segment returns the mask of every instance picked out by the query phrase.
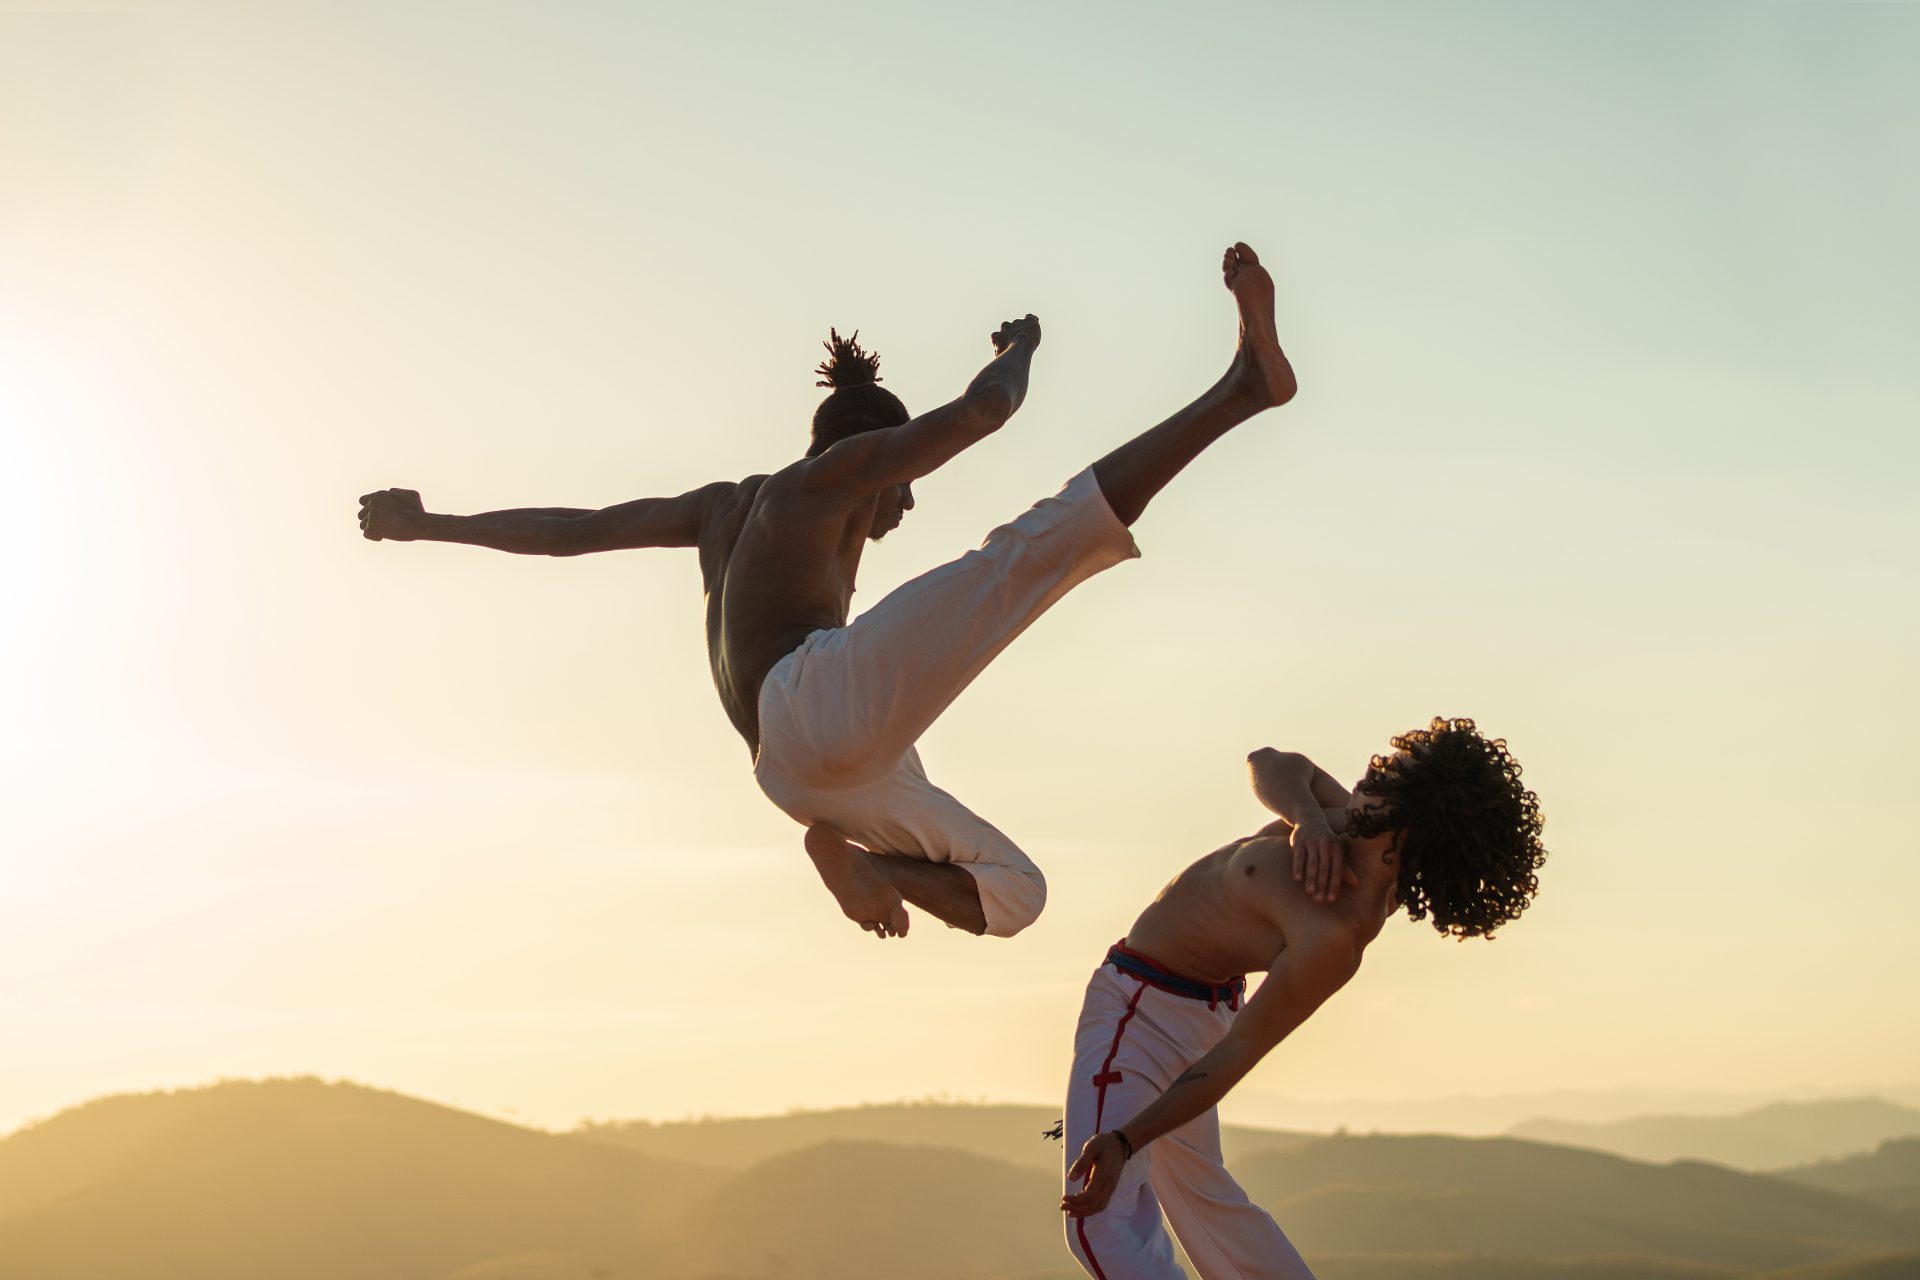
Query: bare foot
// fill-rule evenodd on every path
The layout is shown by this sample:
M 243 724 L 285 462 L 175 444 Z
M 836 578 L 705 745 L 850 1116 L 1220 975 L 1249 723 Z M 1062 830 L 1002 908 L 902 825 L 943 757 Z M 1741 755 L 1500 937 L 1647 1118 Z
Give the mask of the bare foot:
M 1240 344 L 1228 376 L 1242 391 L 1259 399 L 1263 408 L 1284 405 L 1297 393 L 1296 377 L 1278 342 L 1274 319 L 1275 284 L 1250 247 L 1238 242 L 1226 251 L 1223 260 L 1223 280 L 1235 297 L 1241 320 Z
M 811 825 L 803 842 L 824 883 L 849 919 L 881 937 L 905 937 L 910 924 L 902 895 L 871 866 L 872 853 L 848 841 L 828 824 Z

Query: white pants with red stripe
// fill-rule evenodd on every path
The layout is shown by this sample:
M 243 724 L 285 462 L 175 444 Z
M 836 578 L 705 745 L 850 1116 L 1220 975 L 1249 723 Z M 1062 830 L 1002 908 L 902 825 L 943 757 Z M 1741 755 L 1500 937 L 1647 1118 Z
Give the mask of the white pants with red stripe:
M 1112 1200 L 1100 1214 L 1066 1221 L 1066 1242 L 1083 1269 L 1096 1280 L 1172 1280 L 1183 1276 L 1167 1233 L 1168 1222 L 1203 1280 L 1312 1280 L 1312 1273 L 1270 1215 L 1253 1205 L 1223 1165 L 1217 1109 L 1140 1149 L 1128 1163 Z M 1171 994 L 1102 963 L 1088 984 L 1078 1028 L 1065 1112 L 1064 1151 L 1069 1166 L 1090 1136 L 1124 1123 L 1166 1089 L 1192 1062 L 1216 1045 L 1235 1015 L 1226 1004 Z
M 767 673 L 759 693 L 760 746 L 754 772 L 761 789 L 779 808 L 804 825 L 823 822 L 876 853 L 955 863 L 971 874 L 978 890 L 989 936 L 1012 936 L 1037 919 L 1046 899 L 1045 879 L 1030 858 L 1007 836 L 927 778 L 915 741 L 1002 650 L 1075 585 L 1140 553 L 1088 469 L 1073 477 L 1061 491 L 991 532 L 981 547 L 903 584 L 845 627 L 816 631 Z

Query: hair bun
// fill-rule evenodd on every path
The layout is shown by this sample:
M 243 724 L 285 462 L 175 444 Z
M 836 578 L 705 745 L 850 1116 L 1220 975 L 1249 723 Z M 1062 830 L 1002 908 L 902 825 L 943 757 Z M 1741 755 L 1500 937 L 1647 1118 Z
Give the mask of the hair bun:
M 881 380 L 877 372 L 879 361 L 878 354 L 866 351 L 857 344 L 857 329 L 850 338 L 842 339 L 835 329 L 830 329 L 830 339 L 822 344 L 829 353 L 829 359 L 817 366 L 815 372 L 823 376 L 815 385 L 830 388 L 836 391 L 851 387 L 874 384 Z

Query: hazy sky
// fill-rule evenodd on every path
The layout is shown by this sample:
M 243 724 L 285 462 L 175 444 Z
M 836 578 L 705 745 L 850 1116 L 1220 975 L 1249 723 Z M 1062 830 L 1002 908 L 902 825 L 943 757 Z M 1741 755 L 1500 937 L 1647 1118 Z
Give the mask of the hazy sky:
M 1920 850 L 1910 809 L 1920 555 L 1916 529 L 1920 8 L 1863 4 L 1257 5 L 1209 16 L 1151 5 L 793 6 L 439 3 L 280 7 L 0 3 L 0 388 L 11 571 L 0 643 L 0 1130 L 100 1092 L 268 1073 L 339 1075 L 536 1121 L 757 1111 L 932 1094 L 1043 1102 L 1058 1097 L 1085 974 L 1177 866 L 1260 823 L 1242 760 L 1257 745 L 1299 749 L 1350 779 L 1390 732 L 1458 713 L 1509 739 L 1544 801 L 1550 857 L 1537 907 L 1493 944 L 1444 942 L 1423 925 L 1390 927 L 1356 983 L 1251 1077 L 1228 1116 L 1257 1122 L 1283 1099 L 1392 1099 L 1566 1089 L 1849 1090 L 1920 1080 Z M 1218 445 L 1139 524 L 1143 555 L 1070 596 L 959 702 L 922 745 L 931 775 L 1022 841 L 1050 875 L 1049 912 L 1015 941 L 973 940 L 924 920 L 906 943 L 881 944 L 841 919 L 800 851 L 800 830 L 761 798 L 705 675 L 692 554 L 648 551 L 562 562 L 358 538 L 356 495 L 402 484 L 439 510 L 608 503 L 778 467 L 802 449 L 820 337 L 857 326 L 913 409 L 958 393 L 1002 318 L 1034 310 L 1047 325 L 1031 399 L 1010 427 L 919 486 L 920 508 L 866 560 L 859 604 L 964 549 L 1097 455 L 1204 389 L 1229 358 L 1234 322 L 1216 263 L 1238 237 L 1272 265 L 1301 397 Z

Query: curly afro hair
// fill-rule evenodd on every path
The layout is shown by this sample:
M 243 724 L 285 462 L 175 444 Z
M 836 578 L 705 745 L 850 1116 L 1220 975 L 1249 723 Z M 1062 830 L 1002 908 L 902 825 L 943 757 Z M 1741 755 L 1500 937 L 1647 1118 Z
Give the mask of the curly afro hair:
M 1353 810 L 1347 831 L 1357 837 L 1399 831 L 1399 896 L 1413 921 L 1431 917 L 1436 931 L 1457 937 L 1490 936 L 1497 927 L 1520 916 L 1539 889 L 1536 872 L 1547 856 L 1539 838 L 1544 824 L 1536 794 L 1521 785 L 1521 769 L 1502 739 L 1485 739 L 1470 719 L 1434 718 L 1425 730 L 1416 729 L 1391 739 L 1391 746 L 1405 755 L 1374 756 L 1357 792 L 1382 800 L 1382 807 Z
M 879 354 L 863 349 L 857 342 L 858 332 L 844 339 L 830 328 L 830 338 L 823 344 L 830 356 L 814 370 L 821 378 L 815 385 L 831 388 L 831 392 L 815 411 L 808 457 L 817 456 L 842 439 L 861 433 L 905 423 L 910 416 L 900 399 L 879 385 Z

